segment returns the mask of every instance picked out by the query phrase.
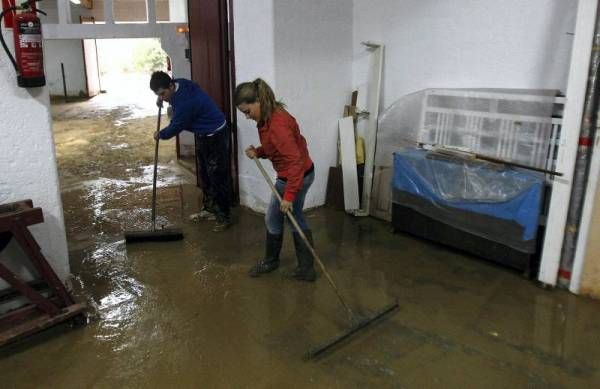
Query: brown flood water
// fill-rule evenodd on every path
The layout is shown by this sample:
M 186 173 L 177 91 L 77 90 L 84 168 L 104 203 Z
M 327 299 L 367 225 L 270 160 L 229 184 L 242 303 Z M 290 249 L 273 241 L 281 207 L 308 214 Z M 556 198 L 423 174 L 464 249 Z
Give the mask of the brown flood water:
M 301 358 L 308 349 L 342 332 L 350 323 L 323 275 L 313 285 L 284 279 L 282 271 L 295 265 L 291 239 L 287 235 L 282 256 L 283 269 L 254 280 L 245 273 L 263 252 L 264 230 L 262 216 L 237 207 L 234 227 L 223 233 L 212 233 L 210 222 L 191 223 L 186 216 L 197 211 L 201 194 L 192 184 L 195 180 L 174 162 L 173 142 L 165 142 L 161 148 L 158 212 L 162 223 L 180 225 L 186 236 L 181 242 L 124 245 L 122 230 L 148 228 L 150 209 L 154 117 L 126 120 L 126 108 L 95 112 L 82 103 L 54 106 L 56 140 L 75 294 L 91 304 L 91 324 L 74 330 L 63 325 L 0 351 L 0 372 L 2 388 L 118 388 L 122 387 L 237 388 L 553 388 L 600 387 L 600 303 L 558 291 L 543 290 L 514 272 L 408 236 L 391 234 L 387 223 L 368 218 L 359 219 L 325 208 L 308 212 L 317 248 L 351 306 L 364 315 L 398 299 L 400 309 L 318 360 L 306 362 Z

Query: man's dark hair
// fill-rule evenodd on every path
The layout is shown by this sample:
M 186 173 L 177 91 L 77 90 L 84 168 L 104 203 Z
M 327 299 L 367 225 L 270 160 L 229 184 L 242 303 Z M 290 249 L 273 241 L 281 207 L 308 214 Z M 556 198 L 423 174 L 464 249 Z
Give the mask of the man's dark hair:
M 166 73 L 162 71 L 155 71 L 151 76 L 150 83 L 150 87 L 152 91 L 157 92 L 161 88 L 165 89 L 169 88 L 173 81 L 171 77 Z

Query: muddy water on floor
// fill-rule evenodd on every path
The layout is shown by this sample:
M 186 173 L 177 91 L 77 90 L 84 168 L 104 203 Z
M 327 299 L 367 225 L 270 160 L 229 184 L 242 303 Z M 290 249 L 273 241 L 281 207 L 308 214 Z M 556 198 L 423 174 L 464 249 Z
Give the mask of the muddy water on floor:
M 60 327 L 1 351 L 0 372 L 3 387 L 190 387 L 223 388 L 253 387 L 396 388 L 499 388 L 514 387 L 553 388 L 594 387 L 600 386 L 599 304 L 558 291 L 543 291 L 513 272 L 422 241 L 390 232 L 388 224 L 372 219 L 357 219 L 326 208 L 308 213 L 317 248 L 351 306 L 363 316 L 397 299 L 401 309 L 316 361 L 304 362 L 302 357 L 309 348 L 338 334 L 350 326 L 345 313 L 322 275 L 314 285 L 286 280 L 280 273 L 294 265 L 292 242 L 287 235 L 282 256 L 283 269 L 254 280 L 245 273 L 263 251 L 264 234 L 262 216 L 236 208 L 233 227 L 222 234 L 212 233 L 210 222 L 190 223 L 186 216 L 198 209 L 199 195 L 192 178 L 171 161 L 173 145 L 165 143 L 161 149 L 159 212 L 163 224 L 182 226 L 186 238 L 179 242 L 124 245 L 122 229 L 148 227 L 152 144 L 146 135 L 155 118 L 128 121 L 125 125 L 115 126 L 120 117 L 114 112 L 96 120 L 64 120 L 55 126 L 74 286 L 78 298 L 90 302 L 92 322 L 86 327 L 73 330 Z

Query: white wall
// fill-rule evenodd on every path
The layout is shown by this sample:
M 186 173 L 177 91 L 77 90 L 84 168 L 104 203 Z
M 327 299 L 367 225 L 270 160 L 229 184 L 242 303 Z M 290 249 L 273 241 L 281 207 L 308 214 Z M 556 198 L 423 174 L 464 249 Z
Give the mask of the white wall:
M 0 165 L 2 169 L 0 176 L 0 204 L 23 199 L 32 199 L 35 206 L 42 207 L 45 220 L 43 224 L 33 225 L 30 229 L 41 247 L 44 254 L 60 278 L 64 280 L 69 275 L 69 264 L 62 205 L 59 190 L 57 168 L 49 107 L 48 87 L 24 89 L 17 86 L 15 72 L 6 55 L 2 54 L 0 58 L 0 93 L 3 97 L 0 101 L 0 123 L 2 123 L 0 141 Z M 14 271 L 26 278 L 27 271 L 24 265 L 24 255 L 12 240 L 8 247 L 0 253 L 0 261 Z M 12 30 L 3 30 L 5 38 L 12 51 Z M 0 289 L 5 288 L 6 284 L 0 280 Z
M 309 150 L 316 166 L 316 179 L 307 197 L 306 208 L 324 204 L 328 168 L 336 162 L 337 120 L 342 114 L 344 103 L 349 97 L 352 78 L 352 9 L 350 0 L 331 0 L 327 1 L 309 0 L 261 0 L 234 2 L 236 77 L 238 83 L 261 77 L 271 85 L 277 97 L 286 103 L 290 112 L 297 120 L 309 146 Z M 271 192 L 254 164 L 243 155 L 244 148 L 250 144 L 259 144 L 255 124 L 238 113 L 239 134 L 240 186 L 241 204 L 263 211 Z M 264 165 L 270 167 L 270 162 L 263 160 Z
M 454 0 L 450 1 L 428 0 L 354 0 L 354 27 L 353 38 L 355 63 L 353 73 L 354 85 L 359 86 L 366 81 L 367 55 L 360 42 L 368 39 L 386 44 L 383 77 L 382 110 L 401 96 L 419 90 L 432 87 L 446 87 L 469 88 L 473 87 L 555 89 L 565 91 L 572 39 L 577 5 L 577 1 L 553 0 Z
M 274 5 L 275 71 L 276 95 L 287 103 L 290 113 L 295 116 L 306 139 L 316 170 L 315 181 L 306 198 L 306 207 L 323 206 L 325 199 L 329 166 L 335 166 L 337 157 L 338 119 L 342 116 L 344 106 L 350 100 L 352 76 L 352 12 L 351 1 L 345 0 L 284 0 L 275 0 Z
M 261 77 L 276 89 L 275 80 L 273 0 L 247 0 L 245 1 L 233 1 L 236 74 L 236 83 L 241 83 Z M 239 178 L 240 200 L 241 204 L 256 210 L 264 210 L 270 191 L 253 162 L 245 157 L 243 150 L 250 144 L 259 145 L 256 126 L 253 122 L 246 120 L 242 114 L 238 112 Z M 270 168 L 270 163 L 264 166 Z
M 47 84 L 50 94 L 64 96 L 63 82 L 61 68 L 61 63 L 64 64 L 67 93 L 70 96 L 79 96 L 81 92 L 87 95 L 87 89 L 82 44 L 82 40 L 44 40 L 44 58 Z

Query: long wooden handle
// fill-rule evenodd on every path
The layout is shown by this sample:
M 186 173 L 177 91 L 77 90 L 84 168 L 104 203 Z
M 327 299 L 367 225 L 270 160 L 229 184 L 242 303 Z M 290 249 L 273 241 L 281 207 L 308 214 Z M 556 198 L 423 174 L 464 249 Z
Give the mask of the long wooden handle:
M 152 205 L 152 211 L 151 215 L 152 225 L 152 231 L 156 231 L 156 202 L 157 180 L 157 167 L 158 163 L 159 143 L 159 137 L 157 137 L 155 141 L 154 167 L 153 176 L 153 182 Z M 157 124 L 157 130 L 155 131 L 160 131 L 161 115 L 162 106 L 159 106 Z
M 312 246 L 297 222 L 290 209 L 285 213 L 301 237 L 307 247 L 325 275 L 340 301 L 346 310 L 349 316 L 351 321 L 355 321 L 354 313 L 344 299 L 329 273 L 326 269 L 322 261 Z M 282 198 L 275 187 L 268 174 L 258 159 L 257 157 L 253 158 L 266 181 L 269 185 L 273 193 L 281 204 Z

